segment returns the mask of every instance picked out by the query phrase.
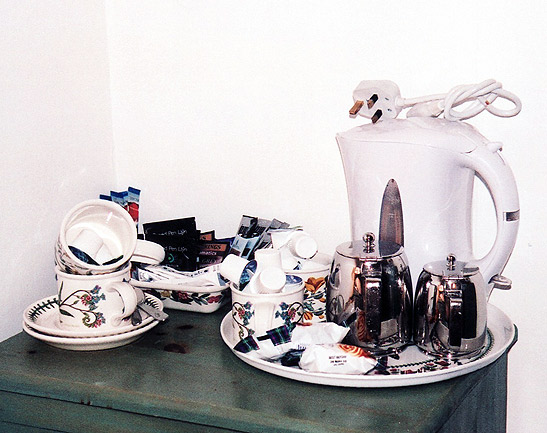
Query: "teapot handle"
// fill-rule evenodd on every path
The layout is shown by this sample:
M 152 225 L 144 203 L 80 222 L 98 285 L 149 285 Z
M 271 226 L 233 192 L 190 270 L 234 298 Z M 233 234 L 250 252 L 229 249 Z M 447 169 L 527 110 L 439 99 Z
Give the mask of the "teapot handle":
M 476 175 L 482 180 L 492 197 L 496 214 L 497 226 L 496 238 L 490 250 L 484 257 L 474 260 L 473 264 L 479 267 L 480 271 L 489 287 L 487 295 L 488 297 L 494 287 L 508 288 L 507 279 L 501 276 L 503 270 L 512 253 L 516 240 L 518 230 L 520 213 L 518 193 L 515 180 L 512 171 L 501 155 L 501 143 L 488 143 L 484 145 L 480 145 L 471 152 L 463 155 L 463 165 L 475 171 Z
M 381 337 L 381 316 L 380 312 L 381 300 L 381 278 L 364 276 L 364 282 L 363 295 L 365 303 L 364 310 L 366 313 L 366 325 L 365 329 L 370 333 L 374 341 L 379 341 Z

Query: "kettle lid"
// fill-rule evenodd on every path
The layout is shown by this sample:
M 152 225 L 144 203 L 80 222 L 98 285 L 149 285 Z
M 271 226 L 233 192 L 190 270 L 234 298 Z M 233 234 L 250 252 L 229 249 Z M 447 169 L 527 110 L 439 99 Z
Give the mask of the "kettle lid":
M 437 276 L 459 279 L 474 275 L 479 272 L 479 268 L 475 266 L 470 266 L 467 262 L 457 261 L 455 255 L 449 254 L 445 261 L 438 261 L 429 263 L 424 266 L 424 271 Z
M 404 249 L 402 246 L 393 242 L 383 241 L 379 241 L 377 246 L 375 243 L 375 238 L 373 233 L 369 232 L 364 235 L 362 240 L 356 240 L 339 245 L 336 250 L 338 254 L 352 259 L 373 260 L 381 260 L 385 258 L 397 256 L 402 254 Z
M 471 125 L 463 122 L 455 122 L 444 119 L 425 117 L 412 117 L 405 119 L 389 119 L 373 124 L 365 124 L 337 134 L 337 141 L 344 140 L 366 142 L 402 143 L 427 146 L 433 148 L 446 149 L 462 153 L 472 152 L 480 143 L 485 145 L 490 142 Z

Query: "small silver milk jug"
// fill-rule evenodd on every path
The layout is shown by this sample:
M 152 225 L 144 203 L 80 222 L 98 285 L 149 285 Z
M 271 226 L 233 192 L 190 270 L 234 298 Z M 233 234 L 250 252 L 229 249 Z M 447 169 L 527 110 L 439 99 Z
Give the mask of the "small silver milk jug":
M 418 347 L 428 353 L 443 356 L 455 357 L 464 356 L 471 356 L 479 352 L 485 346 L 487 318 L 487 286 L 477 267 L 468 267 L 466 263 L 457 261 L 455 256 L 450 254 L 445 261 L 433 262 L 425 265 L 417 282 L 414 313 L 414 340 Z

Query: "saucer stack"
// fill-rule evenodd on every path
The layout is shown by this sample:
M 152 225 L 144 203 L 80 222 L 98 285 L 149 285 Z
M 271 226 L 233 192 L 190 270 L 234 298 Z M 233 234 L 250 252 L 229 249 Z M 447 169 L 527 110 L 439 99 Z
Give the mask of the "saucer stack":
M 145 312 L 141 312 L 142 320 L 140 324 L 133 325 L 130 318 L 123 320 L 121 325 L 113 329 L 102 330 L 98 329 L 92 329 L 84 331 L 70 330 L 60 327 L 57 300 L 57 296 L 51 296 L 40 300 L 27 307 L 23 315 L 23 330 L 31 336 L 57 348 L 79 351 L 93 351 L 113 348 L 129 344 L 137 340 L 141 335 L 155 327 L 160 322 Z M 145 293 L 144 305 L 148 305 L 159 312 L 163 311 L 163 305 L 161 301 L 153 296 Z
M 163 302 L 130 284 L 131 261 L 144 260 L 151 263 L 160 263 L 164 258 L 164 250 L 160 245 L 138 240 L 135 223 L 127 211 L 118 204 L 103 200 L 88 200 L 77 205 L 68 212 L 63 220 L 55 247 L 55 271 L 57 294 L 40 300 L 28 306 L 23 315 L 23 330 L 30 335 L 55 347 L 72 350 L 99 350 L 121 346 L 130 343 L 168 317 L 163 311 Z

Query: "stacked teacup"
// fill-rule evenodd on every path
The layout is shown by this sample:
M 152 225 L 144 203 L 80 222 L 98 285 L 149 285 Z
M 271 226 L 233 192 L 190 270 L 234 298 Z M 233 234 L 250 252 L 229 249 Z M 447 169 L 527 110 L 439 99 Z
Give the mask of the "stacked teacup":
M 138 243 L 135 223 L 128 212 L 118 204 L 103 200 L 88 200 L 77 205 L 68 212 L 62 222 L 55 248 L 55 269 L 57 285 L 58 320 L 59 328 L 92 333 L 97 330 L 115 330 L 135 312 L 142 295 L 130 285 L 130 261 L 134 256 Z M 162 261 L 161 255 L 157 260 Z

